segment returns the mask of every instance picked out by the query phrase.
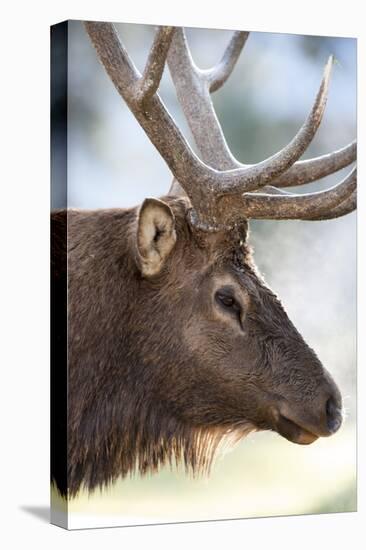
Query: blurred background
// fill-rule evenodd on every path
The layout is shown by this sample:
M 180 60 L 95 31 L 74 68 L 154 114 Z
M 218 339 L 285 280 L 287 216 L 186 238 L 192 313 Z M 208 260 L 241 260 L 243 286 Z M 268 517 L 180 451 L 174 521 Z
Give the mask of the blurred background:
M 120 481 L 110 489 L 89 496 L 84 494 L 69 503 L 70 527 L 96 526 L 178 521 L 351 511 L 356 508 L 356 218 L 355 213 L 337 220 L 318 222 L 251 221 L 251 242 L 255 250 L 255 260 L 270 286 L 279 294 L 291 319 L 337 381 L 343 394 L 347 417 L 341 430 L 331 438 L 320 440 L 308 447 L 297 446 L 272 433 L 251 434 L 224 457 L 219 457 L 210 478 L 189 479 L 184 472 L 164 470 L 157 475 Z M 227 83 L 212 97 L 227 140 L 235 156 L 244 163 L 254 163 L 270 156 L 290 141 L 308 114 L 319 85 L 324 64 L 331 53 L 336 58 L 325 116 L 316 137 L 304 158 L 320 155 L 346 145 L 356 137 L 356 39 L 284 34 L 251 33 L 237 66 Z M 168 191 L 172 178 L 169 170 L 118 94 L 98 61 L 81 23 L 69 22 L 68 112 L 68 206 L 78 208 L 127 207 L 137 205 L 147 196 L 160 196 Z M 230 31 L 188 29 L 187 33 L 193 56 L 199 67 L 208 68 L 219 60 L 230 37 Z M 142 72 L 154 32 L 154 26 L 119 24 L 116 29 L 138 68 Z M 191 144 L 192 139 L 177 100 L 170 76 L 166 69 L 159 90 L 163 100 Z M 333 185 L 343 177 L 346 170 L 302 189 L 308 191 Z M 53 207 L 61 207 L 62 195 L 55 192 Z

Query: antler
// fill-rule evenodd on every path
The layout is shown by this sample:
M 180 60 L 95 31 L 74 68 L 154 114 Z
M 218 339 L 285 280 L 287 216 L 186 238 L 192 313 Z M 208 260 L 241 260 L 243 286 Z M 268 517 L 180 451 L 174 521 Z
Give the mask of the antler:
M 332 56 L 327 62 L 319 90 L 309 116 L 291 142 L 280 151 L 266 160 L 254 165 L 245 165 L 238 162 L 230 152 L 212 105 L 210 93 L 221 87 L 232 71 L 248 36 L 246 32 L 235 32 L 219 64 L 212 69 L 204 71 L 197 68 L 191 57 L 183 29 L 164 26 L 157 31 L 143 75 L 138 72 L 120 41 L 112 24 L 86 22 L 86 29 L 110 78 L 149 137 L 167 163 L 176 179 L 189 197 L 193 207 L 191 219 L 192 223 L 206 230 L 215 230 L 232 226 L 240 218 L 249 217 L 280 219 L 325 219 L 348 213 L 355 203 L 356 175 L 355 170 L 338 185 L 326 191 L 304 195 L 285 193 L 276 188 L 275 195 L 269 184 L 281 187 L 304 184 L 334 172 L 354 161 L 356 157 L 355 143 L 324 157 L 297 162 L 312 140 L 320 123 L 325 107 L 332 62 Z M 182 106 L 201 156 L 202 160 L 194 153 L 163 104 L 157 92 L 167 56 L 179 100 Z
M 192 60 L 183 29 L 177 29 L 168 56 L 168 62 L 179 100 L 181 104 L 198 148 L 204 161 L 220 170 L 229 169 L 250 168 L 235 159 L 228 148 L 219 122 L 215 114 L 210 96 L 210 84 L 207 80 L 206 71 L 199 70 Z M 324 219 L 337 217 L 355 209 L 356 201 L 356 175 L 353 171 L 349 177 L 328 192 L 314 193 L 306 195 L 285 194 L 279 190 L 266 186 L 261 190 L 267 193 L 257 194 L 253 197 L 249 194 L 222 199 L 220 203 L 222 216 L 226 219 L 235 219 L 240 213 L 246 217 L 278 219 Z M 271 182 L 276 188 L 306 184 L 340 170 L 354 161 L 357 153 L 356 141 L 343 148 L 327 155 L 304 161 L 298 161 Z M 304 140 L 301 145 L 307 147 L 318 128 L 325 105 L 327 83 L 332 61 L 330 57 L 325 69 L 322 83 L 311 114 L 301 129 L 308 126 L 309 134 L 303 133 Z M 250 34 L 246 32 L 235 32 L 224 55 L 223 59 L 229 60 L 229 51 L 233 52 L 233 42 L 237 43 L 238 47 L 233 54 L 232 62 L 226 61 L 232 70 L 241 50 Z M 318 108 L 322 94 L 324 91 L 323 108 Z M 257 165 L 260 171 L 264 163 Z M 300 131 L 292 142 L 299 138 Z M 281 157 L 281 152 L 274 156 Z
M 136 91 L 137 99 L 141 104 L 148 103 L 152 96 L 156 93 L 160 83 L 164 69 L 168 52 L 173 35 L 174 29 L 173 27 L 161 27 L 156 33 L 146 65 L 142 78 L 139 80 Z

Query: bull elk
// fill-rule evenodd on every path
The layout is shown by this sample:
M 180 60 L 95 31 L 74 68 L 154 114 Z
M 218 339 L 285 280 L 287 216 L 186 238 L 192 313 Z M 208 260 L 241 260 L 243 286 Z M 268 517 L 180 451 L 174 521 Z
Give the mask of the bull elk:
M 254 430 L 273 430 L 295 444 L 308 444 L 336 432 L 342 424 L 342 398 L 335 382 L 291 322 L 278 297 L 272 292 L 256 269 L 248 242 L 248 219 L 305 220 L 327 220 L 345 215 L 356 208 L 356 167 L 338 184 L 324 191 L 301 194 L 286 192 L 283 188 L 304 185 L 338 171 L 356 161 L 356 141 L 330 154 L 307 160 L 299 160 L 315 135 L 323 116 L 333 59 L 329 58 L 311 111 L 293 140 L 276 154 L 257 164 L 247 166 L 237 161 L 229 150 L 210 97 L 228 80 L 249 34 L 235 31 L 220 62 L 211 70 L 201 70 L 193 62 L 183 28 L 158 27 L 143 74 L 137 71 L 111 23 L 86 22 L 85 27 L 100 60 L 116 88 L 172 172 L 174 179 L 169 194 L 159 199 L 147 197 L 139 208 L 56 211 L 52 217 L 53 238 L 54 296 L 53 350 L 67 339 L 68 385 L 60 373 L 65 367 L 66 351 L 53 354 L 52 480 L 62 495 L 74 497 L 83 486 L 90 491 L 110 484 L 120 476 L 157 471 L 162 464 L 184 463 L 186 470 L 195 473 L 207 472 L 220 443 L 228 438 L 237 440 Z M 191 148 L 159 97 L 158 86 L 167 63 L 182 107 L 197 146 L 198 155 Z M 65 315 L 56 316 L 57 311 L 65 311 L 68 303 L 68 330 Z

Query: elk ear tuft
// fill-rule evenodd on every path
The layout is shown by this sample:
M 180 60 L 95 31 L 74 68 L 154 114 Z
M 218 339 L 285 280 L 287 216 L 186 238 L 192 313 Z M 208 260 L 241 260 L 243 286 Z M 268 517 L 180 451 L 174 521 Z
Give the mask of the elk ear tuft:
M 138 216 L 137 239 L 137 246 L 142 274 L 148 277 L 158 274 L 161 270 L 176 241 L 175 218 L 171 209 L 167 204 L 160 200 L 152 198 L 146 198 L 140 208 Z

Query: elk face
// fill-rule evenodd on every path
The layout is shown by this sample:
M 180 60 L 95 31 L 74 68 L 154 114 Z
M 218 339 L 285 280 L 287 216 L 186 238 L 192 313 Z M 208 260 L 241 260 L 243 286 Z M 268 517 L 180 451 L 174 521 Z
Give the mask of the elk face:
M 337 431 L 341 424 L 341 399 L 340 392 L 329 374 L 322 366 L 314 351 L 309 348 L 288 317 L 279 299 L 265 284 L 255 270 L 245 251 L 241 258 L 241 250 L 234 252 L 239 258 L 229 258 L 208 276 L 197 300 L 191 323 L 185 332 L 187 339 L 202 362 L 201 367 L 206 375 L 206 390 L 209 396 L 211 390 L 215 397 L 210 403 L 213 409 L 218 402 L 222 418 L 226 420 L 229 410 L 234 425 L 245 419 L 258 429 L 272 429 L 293 442 L 303 444 L 311 443 L 321 436 L 327 436 Z
M 255 429 L 273 430 L 294 443 L 310 444 L 320 436 L 327 436 L 337 431 L 342 421 L 340 392 L 328 372 L 324 369 L 315 353 L 305 342 L 288 317 L 278 297 L 270 290 L 256 270 L 247 243 L 247 225 L 245 221 L 233 231 L 222 234 L 202 234 L 190 230 L 184 201 L 171 201 L 171 207 L 164 202 L 148 199 L 141 208 L 137 235 L 138 253 L 145 284 L 151 286 L 151 299 L 156 309 L 158 300 L 163 328 L 170 336 L 160 350 L 160 364 L 157 368 L 157 381 L 156 394 L 160 402 L 166 403 L 167 408 L 184 421 L 203 428 L 220 427 L 228 430 Z M 147 356 L 153 344 L 145 341 Z M 150 308 L 148 301 L 143 307 Z

